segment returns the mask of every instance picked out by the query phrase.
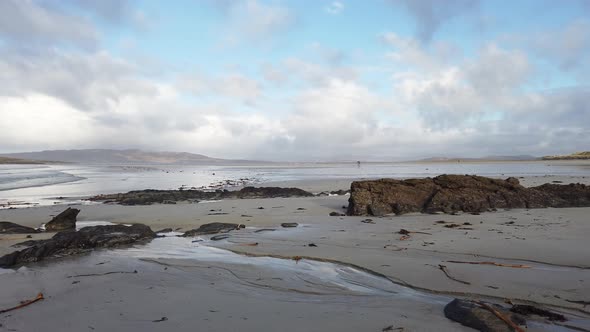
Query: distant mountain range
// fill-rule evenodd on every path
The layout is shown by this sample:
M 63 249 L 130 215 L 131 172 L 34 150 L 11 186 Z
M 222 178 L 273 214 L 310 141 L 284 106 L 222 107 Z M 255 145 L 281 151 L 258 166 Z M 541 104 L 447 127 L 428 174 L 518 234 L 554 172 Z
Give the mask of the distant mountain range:
M 478 158 L 472 158 L 450 157 L 434 157 L 417 160 L 417 162 L 474 162 L 481 161 L 479 162 L 490 161 L 527 161 L 540 160 L 540 158 L 528 155 L 517 155 L 513 156 L 489 156 Z
M 0 156 L 5 159 L 20 160 L 23 164 L 27 160 L 31 163 L 42 163 L 51 162 L 97 164 L 169 164 L 192 165 L 207 164 L 224 165 L 262 163 L 266 163 L 261 161 L 241 160 L 233 160 L 213 158 L 204 155 L 181 152 L 158 152 L 144 151 L 136 149 L 121 150 L 105 149 L 85 149 L 81 150 L 49 150 L 45 151 L 4 154 Z
M 546 156 L 542 157 L 543 160 L 590 160 L 590 151 L 587 151 L 583 152 L 578 152 L 567 155 Z

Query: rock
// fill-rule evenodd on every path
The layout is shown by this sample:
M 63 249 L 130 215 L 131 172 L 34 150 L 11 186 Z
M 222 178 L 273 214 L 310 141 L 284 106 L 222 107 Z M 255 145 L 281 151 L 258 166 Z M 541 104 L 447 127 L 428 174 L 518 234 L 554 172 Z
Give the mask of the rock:
M 210 200 L 233 199 L 267 198 L 284 197 L 306 197 L 313 196 L 313 194 L 298 188 L 262 187 L 246 187 L 236 191 L 220 190 L 211 191 L 193 190 L 154 190 L 150 189 L 116 194 L 100 195 L 89 198 L 92 201 L 100 201 L 125 205 L 148 205 L 156 203 L 165 204 L 173 204 L 180 201 L 195 201 Z
M 295 222 L 291 223 L 282 223 L 281 226 L 285 228 L 293 228 L 298 226 L 298 223 L 294 223 Z
M 346 215 L 338 212 L 332 212 L 328 215 L 333 216 L 344 216 Z
M 259 229 L 255 231 L 255 233 L 270 232 L 275 231 L 275 229 Z
M 563 322 L 567 320 L 564 315 L 556 313 L 540 308 L 530 305 L 525 305 L 517 304 L 512 307 L 509 311 L 516 313 L 526 316 L 532 315 L 536 315 L 542 317 L 544 317 L 551 321 L 558 321 Z
M 484 332 L 511 332 L 514 330 L 490 311 L 481 307 L 473 302 L 459 299 L 455 299 L 444 307 L 444 313 L 445 317 L 468 327 Z M 511 313 L 502 307 L 492 304 L 487 304 L 489 305 L 511 319 L 516 324 L 523 324 L 526 322 L 521 317 Z
M 28 248 L 8 254 L 0 258 L 0 268 L 6 268 L 22 264 L 41 261 L 48 258 L 60 257 L 74 255 L 84 253 L 96 248 L 110 248 L 128 245 L 153 239 L 156 235 L 148 226 L 140 224 L 136 224 L 131 226 L 118 225 L 96 226 L 86 227 L 78 231 L 66 231 L 55 234 L 51 239 L 32 242 Z
M 28 227 L 5 221 L 0 221 L 0 234 L 23 234 L 38 233 L 39 231 L 33 228 Z
M 186 237 L 192 237 L 200 235 L 205 235 L 221 233 L 225 233 L 243 228 L 246 226 L 242 224 L 224 223 L 215 222 L 211 223 L 202 225 L 197 229 L 190 230 L 186 232 L 181 236 Z
M 76 230 L 76 218 L 80 211 L 81 210 L 77 209 L 68 208 L 56 216 L 50 221 L 45 225 L 46 231 L 55 231 L 72 230 Z
M 352 182 L 347 215 L 369 215 L 380 216 L 388 214 L 402 214 L 414 212 L 455 214 L 459 212 L 478 213 L 497 209 L 522 208 L 562 207 L 577 207 L 590 206 L 590 187 L 582 184 L 559 185 L 555 184 L 546 184 L 536 187 L 528 188 L 522 187 L 517 178 L 509 178 L 505 180 L 493 179 L 479 176 L 459 175 L 443 175 L 433 178 L 400 180 L 388 179 L 361 181 Z
M 269 187 L 246 187 L 238 191 L 232 192 L 230 191 L 228 195 L 230 199 L 235 195 L 236 198 L 264 198 L 287 197 L 310 197 L 314 195 L 299 188 L 291 188 Z
M 159 230 L 154 233 L 158 234 L 165 233 L 169 233 L 173 231 L 173 229 L 171 228 L 165 228 L 160 230 Z

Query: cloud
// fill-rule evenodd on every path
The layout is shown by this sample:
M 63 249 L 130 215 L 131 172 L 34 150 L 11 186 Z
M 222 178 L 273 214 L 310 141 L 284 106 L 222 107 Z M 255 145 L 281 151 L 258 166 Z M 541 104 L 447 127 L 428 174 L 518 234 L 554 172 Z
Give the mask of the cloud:
M 430 42 L 438 29 L 448 21 L 465 13 L 470 11 L 479 6 L 479 0 L 446 0 L 442 1 L 438 0 L 389 0 L 394 5 L 400 5 L 407 10 L 410 15 L 414 18 L 416 26 L 416 33 L 419 40 L 423 42 Z
M 133 10 L 134 0 L 69 0 L 63 1 L 62 1 L 72 6 L 94 14 L 102 19 L 112 23 L 120 24 L 125 23 L 132 19 L 137 13 L 137 11 Z M 51 2 L 47 3 L 51 5 Z
M 295 17 L 293 13 L 289 8 L 276 4 L 275 5 L 265 4 L 256 0 L 239 0 L 228 3 L 222 2 L 221 6 L 225 9 L 228 21 L 224 30 L 226 37 L 225 42 L 231 45 L 238 45 L 244 42 L 254 42 L 258 43 L 272 39 L 276 35 L 285 31 L 295 22 Z
M 87 111 L 99 111 L 108 108 L 108 104 L 116 102 L 126 95 L 132 94 L 147 95 L 154 95 L 154 86 L 139 78 L 140 72 L 135 66 L 126 61 L 111 56 L 105 52 L 89 53 L 68 53 L 57 50 L 49 50 L 30 53 L 24 53 L 0 48 L 0 82 L 10 82 L 10 84 L 0 84 L 0 95 L 25 97 L 30 94 L 41 94 L 57 98 L 80 110 Z
M 325 9 L 329 14 L 336 15 L 340 14 L 344 8 L 344 4 L 342 2 L 338 1 L 332 1 Z
M 417 38 L 390 32 L 377 36 L 381 46 L 354 54 L 354 50 L 332 48 L 324 43 L 302 42 L 301 49 L 290 53 L 280 51 L 260 61 L 242 61 L 240 66 L 211 67 L 205 72 L 170 71 L 159 64 L 146 66 L 138 62 L 138 58 L 124 58 L 102 49 L 100 28 L 129 24 L 138 12 L 134 2 L 70 0 L 63 2 L 40 0 L 0 1 L 0 119 L 0 136 L 3 152 L 57 148 L 132 147 L 156 150 L 182 150 L 220 157 L 289 160 L 367 159 L 388 160 L 436 155 L 543 154 L 556 153 L 563 148 L 585 150 L 590 132 L 590 89 L 580 85 L 548 90 L 539 89 L 539 77 L 553 77 L 556 68 L 563 75 L 578 75 L 582 79 L 589 62 L 590 42 L 584 33 L 589 27 L 588 20 L 573 21 L 559 29 L 536 32 L 512 46 L 501 41 L 486 41 L 467 53 L 450 41 L 431 40 L 440 26 L 478 6 L 476 1 L 392 1 L 406 9 L 417 19 Z M 287 33 L 296 19 L 296 13 L 282 2 L 240 1 L 215 1 L 223 16 L 221 35 L 253 48 Z M 227 55 L 241 60 L 241 53 Z
M 0 39 L 22 47 L 30 47 L 34 45 L 50 45 L 59 44 L 72 45 L 88 49 L 97 48 L 99 34 L 90 21 L 82 17 L 73 15 L 56 6 L 43 6 L 32 0 L 2 0 L 0 4 Z
M 529 40 L 531 47 L 541 56 L 558 63 L 561 69 L 568 71 L 573 71 L 589 65 L 590 61 L 590 36 L 587 31 L 590 31 L 590 21 L 586 20 L 576 20 L 561 28 L 549 31 L 543 31 L 536 33 Z
M 258 81 L 239 73 L 229 73 L 216 76 L 209 76 L 202 74 L 186 75 L 179 77 L 177 85 L 180 89 L 188 92 L 196 96 L 216 96 L 229 97 L 248 105 L 253 105 L 262 98 L 262 87 Z

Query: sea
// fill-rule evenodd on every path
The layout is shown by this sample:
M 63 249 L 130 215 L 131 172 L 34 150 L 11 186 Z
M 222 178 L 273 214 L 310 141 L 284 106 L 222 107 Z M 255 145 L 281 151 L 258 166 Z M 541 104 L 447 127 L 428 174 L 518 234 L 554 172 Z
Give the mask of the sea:
M 266 183 L 296 180 L 362 179 L 379 178 L 416 178 L 434 176 L 442 174 L 470 174 L 493 177 L 556 176 L 590 176 L 590 164 L 571 162 L 550 162 L 534 161 L 532 162 L 480 162 L 392 163 L 294 163 L 226 166 L 228 165 L 198 165 L 194 166 L 164 165 L 94 165 L 72 164 L 48 165 L 0 165 L 0 208 L 19 208 L 40 205 L 46 205 L 78 203 L 91 204 L 83 199 L 98 194 L 125 192 L 133 190 L 154 189 L 203 189 L 208 190 L 232 188 L 248 185 L 260 185 Z

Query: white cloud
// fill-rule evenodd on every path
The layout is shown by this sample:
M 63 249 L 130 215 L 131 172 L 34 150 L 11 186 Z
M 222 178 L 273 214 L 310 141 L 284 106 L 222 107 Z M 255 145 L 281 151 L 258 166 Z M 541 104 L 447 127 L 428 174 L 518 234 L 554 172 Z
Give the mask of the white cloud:
M 124 60 L 113 57 L 106 52 L 88 53 L 68 53 L 57 50 L 44 51 L 34 54 L 25 54 L 0 49 L 0 81 L 7 84 L 0 84 L 0 95 L 17 96 L 26 96 L 32 93 L 38 93 L 59 98 L 84 111 L 99 111 L 105 109 L 110 102 L 114 102 L 128 94 L 134 94 L 153 95 L 153 86 L 140 78 L 140 72 L 137 67 Z
M 177 87 L 196 96 L 219 96 L 228 97 L 249 105 L 253 105 L 263 97 L 261 84 L 256 80 L 239 73 L 233 73 L 223 74 L 216 77 L 198 73 L 191 75 L 184 75 L 179 78 L 177 83 Z
M 90 116 L 72 107 L 58 98 L 35 93 L 22 97 L 0 97 L 0 138 L 5 149 L 16 151 L 21 151 L 58 148 L 69 146 L 76 146 L 81 142 L 85 142 L 93 139 L 95 124 Z
M 325 8 L 328 13 L 333 15 L 337 15 L 341 13 L 344 8 L 344 4 L 342 2 L 338 1 L 333 1 Z
M 225 31 L 226 38 L 225 42 L 231 45 L 237 45 L 246 42 L 261 42 L 271 39 L 274 35 L 279 34 L 291 26 L 295 19 L 293 12 L 287 7 L 276 4 L 265 4 L 256 0 L 241 0 L 232 2 L 227 6 L 228 22 Z

